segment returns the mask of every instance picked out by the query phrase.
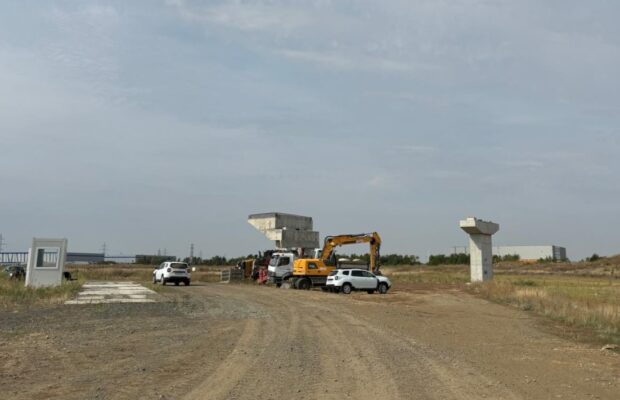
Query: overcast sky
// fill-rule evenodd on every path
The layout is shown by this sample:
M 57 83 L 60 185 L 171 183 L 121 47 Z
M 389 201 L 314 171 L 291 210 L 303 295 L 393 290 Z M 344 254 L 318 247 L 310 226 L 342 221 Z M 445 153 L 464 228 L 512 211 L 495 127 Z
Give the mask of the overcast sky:
M 163 1 L 5 1 L 0 4 L 0 227 L 8 250 L 25 250 L 33 236 L 68 237 L 71 251 L 98 251 L 106 241 L 110 253 L 136 254 L 166 249 L 170 255 L 187 256 L 192 241 L 198 254 L 236 256 L 272 247 L 246 220 L 249 213 L 279 211 L 312 216 L 321 235 L 378 231 L 384 239 L 383 253 L 438 254 L 468 242 L 457 221 L 471 215 L 501 223 L 493 244 L 517 245 L 555 244 L 567 247 L 569 258 L 579 259 L 594 253 L 620 254 L 620 3 L 616 1 L 540 0 L 192 1 Z

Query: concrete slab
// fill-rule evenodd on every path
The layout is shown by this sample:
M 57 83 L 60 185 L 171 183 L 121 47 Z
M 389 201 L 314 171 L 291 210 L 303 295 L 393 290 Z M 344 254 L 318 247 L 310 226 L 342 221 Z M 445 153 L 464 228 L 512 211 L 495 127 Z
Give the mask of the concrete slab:
M 159 297 L 157 293 L 139 284 L 131 282 L 91 282 L 83 285 L 82 290 L 75 299 L 66 301 L 65 304 L 99 304 L 122 303 L 149 303 L 156 302 Z

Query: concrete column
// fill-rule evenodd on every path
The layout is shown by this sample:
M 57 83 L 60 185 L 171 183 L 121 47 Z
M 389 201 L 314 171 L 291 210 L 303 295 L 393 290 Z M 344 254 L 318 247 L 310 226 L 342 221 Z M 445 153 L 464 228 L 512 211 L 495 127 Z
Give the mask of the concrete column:
M 493 279 L 492 258 L 492 235 L 496 233 L 499 229 L 499 225 L 489 221 L 483 221 L 476 218 L 469 218 L 460 221 L 460 227 L 470 235 L 470 270 L 471 282 L 481 282 Z

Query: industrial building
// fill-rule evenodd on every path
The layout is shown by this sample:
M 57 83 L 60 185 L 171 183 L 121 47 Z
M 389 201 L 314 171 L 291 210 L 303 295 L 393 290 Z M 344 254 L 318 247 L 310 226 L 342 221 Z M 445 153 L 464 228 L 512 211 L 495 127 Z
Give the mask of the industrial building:
M 105 258 L 103 253 L 95 253 L 73 252 L 67 252 L 66 257 L 66 263 L 80 263 L 91 264 L 103 262 Z M 18 252 L 0 252 L 0 264 L 26 264 L 28 260 L 28 252 L 22 251 Z
M 72 252 L 67 252 L 67 256 L 66 263 L 84 263 L 91 264 L 104 262 L 106 256 L 102 253 L 94 253 Z
M 557 261 L 563 261 L 567 260 L 566 248 L 553 245 L 545 245 L 541 246 L 495 246 L 493 249 L 493 254 L 498 256 L 513 255 L 518 255 L 521 261 L 536 261 L 542 259 L 551 259 Z

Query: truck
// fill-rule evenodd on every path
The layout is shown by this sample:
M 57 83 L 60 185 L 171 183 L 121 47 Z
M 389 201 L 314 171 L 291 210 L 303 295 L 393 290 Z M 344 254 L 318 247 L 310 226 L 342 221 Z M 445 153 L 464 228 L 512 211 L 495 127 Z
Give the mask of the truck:
M 281 287 L 282 283 L 286 282 L 292 278 L 294 265 L 295 260 L 306 257 L 307 258 L 315 258 L 319 257 L 321 249 L 317 248 L 318 249 L 283 249 L 273 253 L 270 260 L 268 268 L 268 282 L 274 284 L 278 287 Z M 305 255 L 300 258 L 299 252 Z
M 282 286 L 282 281 L 286 281 L 292 277 L 293 271 L 294 261 L 299 258 L 295 252 L 287 251 L 273 253 L 268 268 L 268 276 L 269 282 L 274 284 L 278 287 Z
M 300 258 L 294 261 L 292 277 L 290 278 L 292 286 L 296 289 L 309 289 L 316 286 L 325 287 L 327 280 L 327 276 L 334 270 L 338 268 L 334 252 L 336 247 L 344 245 L 364 243 L 369 243 L 370 249 L 370 263 L 369 267 L 375 275 L 380 275 L 380 254 L 381 238 L 377 232 L 370 232 L 372 233 L 348 234 L 325 237 L 323 248 L 319 255 L 314 258 Z

